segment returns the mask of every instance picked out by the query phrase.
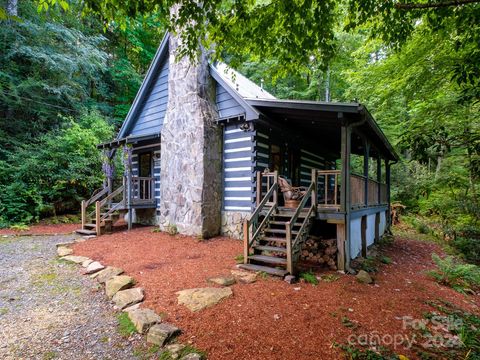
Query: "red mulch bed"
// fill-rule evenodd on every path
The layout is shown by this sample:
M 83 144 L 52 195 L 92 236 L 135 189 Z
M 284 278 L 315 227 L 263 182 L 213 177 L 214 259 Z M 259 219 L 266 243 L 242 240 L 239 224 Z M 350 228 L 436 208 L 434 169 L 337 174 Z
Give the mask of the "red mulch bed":
M 181 340 L 207 352 L 210 359 L 334 359 L 343 357 L 342 351 L 333 346 L 334 342 L 346 344 L 349 334 L 409 334 L 402 327 L 401 317 L 408 316 L 422 320 L 424 312 L 434 310 L 424 302 L 440 298 L 449 301 L 466 310 L 478 313 L 478 297 L 462 295 L 449 288 L 438 285 L 425 275 L 425 271 L 433 267 L 431 256 L 432 252 L 442 253 L 435 244 L 398 238 L 385 254 L 393 259 L 393 264 L 382 266 L 376 276 L 376 285 L 359 284 L 353 276 L 343 276 L 338 280 L 330 283 L 322 282 L 316 287 L 305 283 L 290 285 L 277 278 L 260 279 L 254 284 L 237 284 L 232 287 L 234 296 L 213 307 L 194 313 L 177 304 L 175 292 L 183 289 L 207 286 L 206 277 L 227 274 L 235 267 L 234 257 L 242 253 L 242 245 L 240 241 L 223 238 L 201 241 L 191 237 L 179 236 L 173 237 L 163 233 L 152 233 L 148 227 L 104 236 L 74 245 L 75 254 L 87 256 L 107 264 L 124 268 L 146 291 L 145 306 L 150 307 L 159 313 L 166 313 L 169 321 L 179 326 L 184 331 Z M 341 322 L 344 316 L 359 325 L 355 328 L 348 328 Z M 397 347 L 394 351 L 415 358 L 409 350 Z
M 24 236 L 31 235 L 43 235 L 66 234 L 72 233 L 81 227 L 81 224 L 51 224 L 47 225 L 43 224 L 36 225 L 30 226 L 28 230 L 18 231 L 20 230 L 4 229 L 0 229 L 0 235 L 20 235 Z

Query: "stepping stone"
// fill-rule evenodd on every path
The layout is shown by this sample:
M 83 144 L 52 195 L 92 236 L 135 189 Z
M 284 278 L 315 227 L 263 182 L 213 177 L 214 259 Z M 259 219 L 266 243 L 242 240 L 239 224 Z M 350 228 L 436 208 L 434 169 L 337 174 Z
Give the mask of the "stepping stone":
M 178 343 L 174 343 L 176 344 L 172 344 L 165 346 L 165 350 L 169 352 L 172 356 L 172 358 L 178 358 L 179 355 L 178 355 L 186 346 L 182 344 Z
M 181 358 L 181 360 L 202 360 L 202 356 L 200 354 L 196 353 L 189 353 Z
M 83 256 L 79 256 L 69 255 L 67 256 L 60 257 L 62 258 L 60 259 L 64 260 L 78 264 L 80 264 L 87 260 L 89 260 L 89 258 Z
M 147 336 L 147 342 L 152 343 L 161 347 L 162 347 L 171 339 L 176 336 L 180 333 L 180 329 L 171 324 L 165 323 L 159 323 L 161 324 L 156 324 L 151 327 L 148 331 Z
M 101 263 L 97 261 L 94 261 L 88 265 L 85 271 L 85 274 L 92 274 L 104 269 L 106 267 L 101 264 Z
M 207 279 L 207 282 L 223 286 L 228 286 L 233 285 L 236 281 L 234 277 L 232 276 L 220 276 L 216 277 L 212 277 Z
M 140 302 L 144 299 L 144 290 L 141 288 L 130 288 L 132 289 L 123 290 L 118 292 L 114 295 L 112 299 L 116 306 L 121 310 L 132 305 L 136 304 Z
M 141 304 L 142 303 L 138 303 L 134 305 L 132 305 L 127 307 L 122 310 L 124 312 L 129 312 L 134 310 L 139 309 L 139 308 Z
M 62 247 L 67 247 L 67 248 L 75 244 L 75 241 L 71 242 L 67 242 L 61 243 L 56 244 L 56 246 L 57 248 Z
M 248 284 L 252 283 L 256 281 L 257 275 L 256 273 L 239 270 L 231 270 L 231 272 L 234 278 L 240 283 Z
M 65 246 L 60 246 L 58 247 L 57 248 L 57 255 L 60 257 L 68 256 L 73 254 L 73 249 L 71 249 Z
M 216 304 L 220 302 L 221 300 L 231 296 L 233 294 L 231 289 L 229 287 L 221 288 L 216 288 L 211 287 L 207 288 L 198 288 L 183 290 L 176 293 L 178 296 L 178 303 L 184 305 L 189 309 L 194 312 Z
M 106 268 L 96 273 L 91 275 L 91 278 L 96 278 L 98 282 L 103 283 L 104 283 L 111 278 L 115 276 L 121 275 L 124 272 L 123 269 L 114 267 L 106 267 Z
M 161 323 L 162 318 L 158 315 L 151 309 L 146 309 L 140 308 L 128 312 L 128 316 L 134 325 L 138 333 L 144 334 L 149 328 L 156 324 Z
M 115 276 L 106 281 L 105 285 L 105 289 L 107 297 L 110 299 L 119 291 L 127 289 L 133 286 L 134 284 L 134 280 L 132 277 L 124 275 L 119 275 L 121 276 Z
M 82 267 L 86 268 L 94 261 L 90 259 L 89 259 L 85 261 L 81 264 L 82 266 Z
M 364 270 L 360 270 L 356 276 L 357 281 L 367 284 L 371 284 L 373 281 L 372 277 L 365 271 Z

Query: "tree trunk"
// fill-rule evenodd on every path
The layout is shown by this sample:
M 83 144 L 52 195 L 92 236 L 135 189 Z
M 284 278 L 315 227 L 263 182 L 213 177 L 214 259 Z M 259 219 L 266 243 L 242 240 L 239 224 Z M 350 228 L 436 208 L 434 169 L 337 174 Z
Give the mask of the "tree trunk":
M 330 68 L 328 65 L 326 73 L 325 91 L 325 100 L 326 102 L 330 102 Z
M 18 0 L 7 0 L 6 11 L 9 16 L 18 16 Z

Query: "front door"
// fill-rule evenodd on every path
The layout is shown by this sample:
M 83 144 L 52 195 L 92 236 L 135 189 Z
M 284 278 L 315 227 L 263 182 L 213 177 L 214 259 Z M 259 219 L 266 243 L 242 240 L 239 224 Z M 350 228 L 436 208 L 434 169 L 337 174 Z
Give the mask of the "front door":
M 140 179 L 139 184 L 139 199 L 148 199 L 152 198 L 151 193 L 152 189 L 150 187 L 150 181 L 144 178 L 152 178 L 152 152 L 147 152 L 139 154 L 139 175 Z

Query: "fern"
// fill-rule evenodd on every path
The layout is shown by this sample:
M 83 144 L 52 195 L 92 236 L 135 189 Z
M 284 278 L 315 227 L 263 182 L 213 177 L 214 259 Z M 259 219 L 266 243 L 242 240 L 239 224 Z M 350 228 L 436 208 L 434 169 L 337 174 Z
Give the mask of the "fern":
M 449 256 L 442 259 L 436 254 L 432 254 L 432 259 L 437 266 L 437 269 L 429 272 L 429 275 L 433 277 L 438 283 L 451 287 L 457 291 L 463 293 L 467 290 L 475 289 L 480 287 L 480 268 L 472 264 L 466 264 L 458 262 L 453 256 Z

